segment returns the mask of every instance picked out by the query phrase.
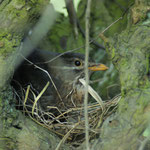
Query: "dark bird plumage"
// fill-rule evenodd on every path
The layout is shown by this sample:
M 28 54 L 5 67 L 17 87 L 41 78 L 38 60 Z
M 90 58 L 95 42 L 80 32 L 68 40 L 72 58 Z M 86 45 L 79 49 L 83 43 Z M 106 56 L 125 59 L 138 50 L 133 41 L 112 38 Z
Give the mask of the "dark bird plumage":
M 20 65 L 15 72 L 14 77 L 13 79 L 21 84 L 22 87 L 26 87 L 29 83 L 32 87 L 32 88 L 35 92 L 37 94 L 43 90 L 41 89 L 43 89 L 49 80 L 50 84 L 38 102 L 39 106 L 44 110 L 49 110 L 47 106 L 55 106 L 62 110 L 64 110 L 73 107 L 79 106 L 83 103 L 84 89 L 80 82 L 79 81 L 80 78 L 84 78 L 84 56 L 83 54 L 75 53 L 65 53 L 59 57 L 57 56 L 60 54 L 42 50 L 35 50 L 27 59 L 31 61 L 34 64 L 30 64 L 28 61 L 24 60 Z M 101 70 L 105 70 L 108 69 L 105 65 L 101 64 L 97 64 L 90 60 L 89 63 L 89 74 L 93 71 Z M 56 87 L 57 88 L 55 88 L 47 74 L 43 71 L 37 68 L 35 65 L 36 65 L 44 69 L 48 72 L 52 79 Z M 58 57 L 57 58 L 52 61 L 51 60 L 56 57 Z M 33 96 L 29 96 L 32 98 L 33 100 Z M 59 96 L 60 93 L 61 99 Z

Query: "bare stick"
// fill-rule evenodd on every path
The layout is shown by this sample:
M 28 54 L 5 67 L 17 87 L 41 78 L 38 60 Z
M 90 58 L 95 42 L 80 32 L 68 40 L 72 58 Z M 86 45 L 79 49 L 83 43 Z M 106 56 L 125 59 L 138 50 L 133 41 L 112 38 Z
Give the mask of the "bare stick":
M 89 24 L 90 12 L 91 0 L 87 0 L 87 5 L 85 17 L 85 79 L 86 83 L 85 88 L 84 106 L 85 123 L 85 133 L 86 145 L 86 149 L 89 150 L 90 150 L 89 141 L 89 127 L 88 112 L 88 87 L 89 81 L 88 66 L 89 49 Z

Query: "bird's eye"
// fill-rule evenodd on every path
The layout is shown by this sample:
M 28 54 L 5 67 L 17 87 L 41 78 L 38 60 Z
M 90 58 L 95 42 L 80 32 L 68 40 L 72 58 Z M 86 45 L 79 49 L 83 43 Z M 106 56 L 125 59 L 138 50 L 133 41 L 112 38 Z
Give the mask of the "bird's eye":
M 76 66 L 81 66 L 82 64 L 80 60 L 76 60 L 75 63 Z

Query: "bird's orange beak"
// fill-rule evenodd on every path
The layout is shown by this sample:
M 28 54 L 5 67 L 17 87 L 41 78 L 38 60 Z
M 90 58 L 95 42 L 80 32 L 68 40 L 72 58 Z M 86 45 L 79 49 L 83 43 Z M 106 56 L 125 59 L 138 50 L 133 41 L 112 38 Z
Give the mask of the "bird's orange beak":
M 98 65 L 94 65 L 90 67 L 88 67 L 89 70 L 94 71 L 104 71 L 108 69 L 108 67 L 103 64 L 96 64 Z

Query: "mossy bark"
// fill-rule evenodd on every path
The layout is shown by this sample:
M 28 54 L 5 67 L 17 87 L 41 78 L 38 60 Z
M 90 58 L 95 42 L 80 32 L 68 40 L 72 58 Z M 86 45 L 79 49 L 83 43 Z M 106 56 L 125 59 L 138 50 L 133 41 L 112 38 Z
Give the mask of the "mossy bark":
M 5 150 L 10 150 L 14 149 L 23 150 L 36 150 L 40 149 L 44 150 L 55 149 L 57 146 L 60 140 L 58 137 L 51 133 L 46 129 L 36 123 L 17 110 L 16 110 L 15 106 L 16 102 L 13 96 L 13 90 L 11 86 L 10 88 L 10 83 L 15 67 L 14 67 L 17 59 L 15 53 L 28 29 L 32 27 L 39 17 L 45 6 L 49 4 L 49 0 L 33 0 L 29 1 L 23 0 L 2 0 L 0 3 L 0 149 Z M 67 149 L 67 146 L 62 146 L 62 149 Z
M 106 43 L 107 53 L 108 54 L 119 73 L 120 78 L 122 99 L 119 104 L 118 111 L 107 119 L 104 123 L 100 138 L 94 141 L 91 146 L 94 150 L 99 149 L 103 150 L 116 149 L 126 150 L 131 149 L 136 150 L 140 145 L 140 140 L 142 140 L 142 133 L 146 128 L 149 120 L 148 118 L 149 108 L 150 86 L 147 74 L 149 69 L 149 52 L 150 48 L 149 43 L 150 33 L 148 13 L 149 9 L 149 2 L 145 0 L 136 0 L 135 5 L 130 8 L 130 13 L 127 28 L 126 27 L 126 17 L 122 24 L 119 23 L 110 30 L 107 31 L 106 36 L 113 36 L 117 31 L 118 35 L 114 36 L 113 40 Z M 55 149 L 59 141 L 57 137 L 49 132 L 48 130 L 41 127 L 26 117 L 15 109 L 11 86 L 8 85 L 14 70 L 14 57 L 10 57 L 20 44 L 26 30 L 28 30 L 40 15 L 40 13 L 48 2 L 43 0 L 29 1 L 31 2 L 17 0 L 9 1 L 1 1 L 0 10 L 0 63 L 0 115 L 0 149 L 17 149 L 21 150 L 26 149 Z M 78 37 L 74 37 L 73 30 L 68 19 L 60 16 L 53 29 L 48 35 L 47 40 L 51 42 L 50 48 L 58 52 L 79 47 L 84 44 L 84 39 L 80 33 Z M 97 32 L 101 31 L 119 16 L 121 11 L 116 9 L 116 4 L 110 3 L 112 0 L 105 1 L 93 0 L 92 6 L 91 25 L 91 29 L 93 37 L 97 36 Z M 84 14 L 86 6 L 86 1 L 81 1 L 80 8 L 78 16 L 81 24 L 84 30 Z M 107 77 L 114 73 L 106 73 L 106 77 L 100 85 L 100 87 L 109 85 L 110 81 Z M 98 55 L 98 61 L 101 60 L 101 52 L 96 50 L 92 54 L 96 53 L 96 58 Z M 125 6 L 129 6 L 129 2 L 122 0 L 118 0 L 117 3 L 125 3 Z M 98 38 L 98 42 L 102 42 L 102 40 Z M 65 145 L 62 149 L 68 149 Z M 45 43 L 40 47 L 44 47 Z M 92 50 L 96 49 L 94 46 Z M 107 79 L 108 83 L 105 82 Z
M 14 62 L 14 58 L 8 56 L 12 56 L 13 52 L 15 52 L 16 48 L 20 45 L 20 43 L 23 38 L 24 34 L 27 29 L 32 26 L 35 21 L 36 23 L 36 18 L 39 17 L 40 13 L 46 4 L 48 4 L 48 1 L 39 0 L 37 1 L 31 1 L 27 2 L 23 0 L 22 1 L 18 0 L 10 0 L 12 1 L 5 0 L 7 1 L 2 1 L 0 5 L 0 53 L 0 84 L 0 88 L 2 88 L 10 78 L 11 73 L 12 74 Z M 5 69 L 6 67 L 7 69 L 7 70 Z
M 149 69 L 149 64 L 150 42 L 149 43 L 150 35 L 150 19 L 149 15 L 150 5 L 149 1 L 145 0 L 136 0 L 134 5 L 130 9 L 128 24 L 127 28 L 121 33 L 115 36 L 112 41 L 102 36 L 106 43 L 107 51 L 111 59 L 118 70 L 120 78 L 121 86 L 121 91 L 122 99 L 120 100 L 117 112 L 108 118 L 104 123 L 102 128 L 102 132 L 100 137 L 102 142 L 98 139 L 92 148 L 97 149 L 106 150 L 110 149 L 113 150 L 135 150 L 140 148 L 144 140 L 143 133 L 148 126 L 149 122 L 149 117 L 150 95 L 150 85 L 148 73 Z

